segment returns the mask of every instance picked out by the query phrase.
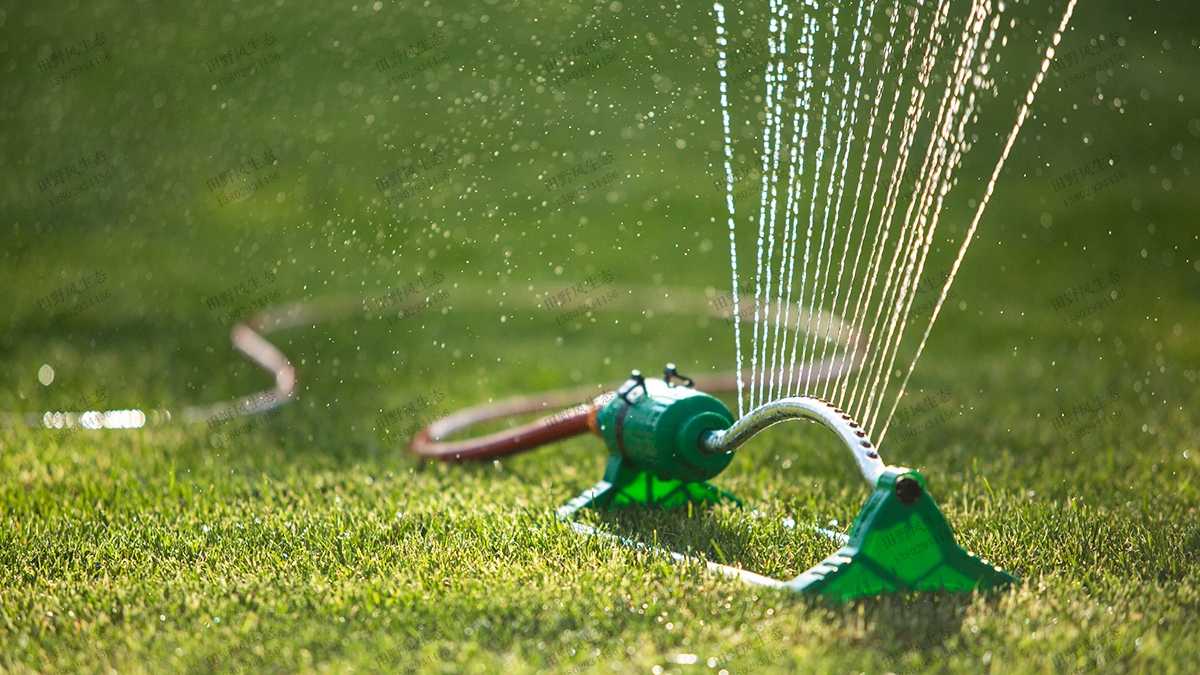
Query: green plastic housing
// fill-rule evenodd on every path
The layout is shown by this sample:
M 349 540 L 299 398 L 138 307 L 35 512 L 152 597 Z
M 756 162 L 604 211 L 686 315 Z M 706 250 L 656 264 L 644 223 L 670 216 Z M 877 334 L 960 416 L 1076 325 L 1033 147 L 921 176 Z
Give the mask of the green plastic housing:
M 689 387 L 672 385 L 660 380 L 646 379 L 644 391 L 640 384 L 632 390 L 633 380 L 622 386 L 629 403 L 618 395 L 597 412 L 597 427 L 611 454 L 638 468 L 651 472 L 660 479 L 693 482 L 704 481 L 722 472 L 731 461 L 733 453 L 707 454 L 701 451 L 699 441 L 701 434 L 710 430 L 725 430 L 733 424 L 733 415 L 720 400 Z
M 843 600 L 889 593 L 920 591 L 967 592 L 1000 588 L 1016 582 L 1015 577 L 958 546 L 950 526 L 926 489 L 924 478 L 917 472 L 904 467 L 889 466 L 879 479 L 875 489 L 853 525 L 846 545 L 820 563 L 784 586 L 803 593 Z

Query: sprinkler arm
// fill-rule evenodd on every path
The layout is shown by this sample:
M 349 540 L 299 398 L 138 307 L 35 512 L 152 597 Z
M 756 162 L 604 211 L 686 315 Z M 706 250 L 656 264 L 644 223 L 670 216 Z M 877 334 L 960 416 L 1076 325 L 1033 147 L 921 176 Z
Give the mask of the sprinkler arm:
M 874 487 L 886 468 L 876 449 L 858 424 L 842 410 L 819 398 L 805 396 L 801 397 L 789 397 L 765 404 L 749 412 L 726 430 L 705 432 L 699 439 L 700 449 L 707 454 L 725 454 L 735 451 L 764 429 L 781 422 L 796 419 L 805 419 L 822 425 L 835 433 L 853 454 L 860 470 L 869 484 Z

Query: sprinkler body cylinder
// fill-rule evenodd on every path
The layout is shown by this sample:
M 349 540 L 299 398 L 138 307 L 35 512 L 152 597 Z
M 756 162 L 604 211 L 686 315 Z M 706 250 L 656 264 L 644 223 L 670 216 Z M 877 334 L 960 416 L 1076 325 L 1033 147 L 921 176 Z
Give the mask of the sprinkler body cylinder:
M 625 382 L 621 389 L 622 394 L 614 398 L 596 412 L 596 428 L 612 454 L 637 467 L 651 472 L 661 479 L 694 482 L 704 481 L 718 474 L 727 467 L 732 458 L 732 452 L 715 454 L 707 453 L 701 448 L 700 439 L 709 431 L 727 429 L 734 423 L 733 415 L 720 400 L 689 387 L 671 384 L 660 379 L 638 379 Z

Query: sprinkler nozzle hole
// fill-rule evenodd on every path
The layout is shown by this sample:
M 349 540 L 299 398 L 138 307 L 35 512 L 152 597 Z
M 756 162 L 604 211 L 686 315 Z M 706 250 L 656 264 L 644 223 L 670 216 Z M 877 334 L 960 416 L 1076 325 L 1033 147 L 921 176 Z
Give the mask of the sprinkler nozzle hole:
M 920 484 L 916 480 L 909 478 L 900 478 L 895 485 L 895 494 L 902 504 L 909 506 L 913 505 L 919 500 L 923 493 L 923 489 Z

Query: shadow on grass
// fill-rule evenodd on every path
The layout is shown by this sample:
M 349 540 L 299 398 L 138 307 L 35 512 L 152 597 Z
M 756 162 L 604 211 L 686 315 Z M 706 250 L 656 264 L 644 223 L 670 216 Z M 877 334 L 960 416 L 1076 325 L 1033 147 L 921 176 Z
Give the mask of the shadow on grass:
M 669 510 L 652 507 L 628 507 L 616 510 L 594 510 L 588 519 L 605 531 L 665 553 L 673 552 L 723 564 L 779 579 L 790 580 L 836 550 L 837 545 L 803 521 L 804 515 L 794 516 L 798 524 L 794 528 L 785 526 L 785 515 L 759 515 L 751 508 L 731 504 L 695 505 Z
M 943 592 L 924 592 L 908 594 L 891 594 L 859 599 L 836 606 L 817 598 L 807 599 L 812 610 L 825 609 L 825 618 L 842 630 L 852 633 L 862 631 L 861 648 L 874 650 L 882 656 L 882 666 L 888 671 L 902 675 L 923 672 L 956 655 L 955 637 L 961 634 L 967 608 L 975 602 L 975 595 Z M 998 595 L 992 595 L 990 601 L 995 602 Z
M 779 517 L 758 518 L 751 510 L 728 505 L 665 510 L 653 507 L 628 507 L 623 509 L 594 511 L 588 520 L 608 532 L 661 551 L 672 551 L 745 569 L 787 582 L 837 549 L 837 544 L 798 521 L 795 529 L 785 527 Z M 848 633 L 860 633 L 859 646 L 882 655 L 884 667 L 897 673 L 920 672 L 955 655 L 954 637 L 961 634 L 967 608 L 977 600 L 974 594 L 939 592 L 888 594 L 841 602 L 779 590 L 781 600 L 806 610 L 811 616 L 836 624 Z M 995 603 L 1002 594 L 990 594 L 987 601 Z

